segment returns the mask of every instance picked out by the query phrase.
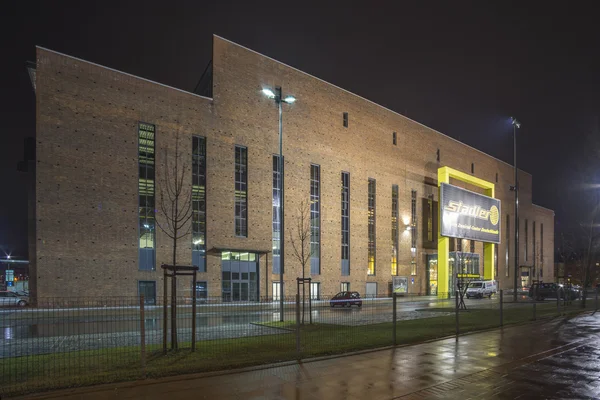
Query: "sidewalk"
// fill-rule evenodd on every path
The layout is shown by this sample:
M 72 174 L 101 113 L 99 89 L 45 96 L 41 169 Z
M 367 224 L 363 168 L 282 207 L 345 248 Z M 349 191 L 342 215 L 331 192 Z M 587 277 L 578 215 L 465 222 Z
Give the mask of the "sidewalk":
M 530 399 L 535 398 L 600 398 L 600 315 L 585 314 L 570 320 L 556 319 L 547 323 L 522 325 L 463 336 L 457 341 L 452 338 L 422 344 L 315 361 L 216 375 L 192 375 L 61 391 L 26 397 L 40 399 L 94 400 L 107 399 L 217 399 L 222 400 L 245 399 L 357 399 L 455 399 L 466 400 L 472 398 Z

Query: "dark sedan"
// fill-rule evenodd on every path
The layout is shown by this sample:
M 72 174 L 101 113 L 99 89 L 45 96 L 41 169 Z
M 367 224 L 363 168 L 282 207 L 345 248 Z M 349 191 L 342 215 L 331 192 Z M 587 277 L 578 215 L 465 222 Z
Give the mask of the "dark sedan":
M 350 307 L 353 305 L 360 307 L 362 307 L 362 300 L 358 292 L 345 291 L 337 294 L 330 300 L 330 305 L 332 308 L 336 306 L 345 307 Z

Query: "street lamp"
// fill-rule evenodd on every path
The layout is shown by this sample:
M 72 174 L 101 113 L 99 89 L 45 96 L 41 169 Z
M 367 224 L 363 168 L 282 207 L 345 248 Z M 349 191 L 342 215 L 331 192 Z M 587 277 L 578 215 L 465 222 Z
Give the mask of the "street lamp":
M 514 186 L 510 188 L 515 192 L 515 244 L 514 275 L 514 284 L 513 299 L 515 303 L 517 300 L 518 272 L 519 254 L 519 220 L 518 213 L 519 203 L 518 192 L 519 188 L 518 183 L 517 152 L 517 148 L 516 129 L 521 127 L 521 123 L 511 116 L 511 121 L 513 128 L 513 139 L 514 161 Z
M 279 150 L 278 167 L 280 174 L 280 182 L 281 186 L 280 195 L 279 213 L 280 229 L 279 241 L 280 245 L 280 263 L 279 267 L 280 277 L 280 283 L 279 287 L 280 291 L 280 321 L 284 322 L 284 284 L 283 280 L 285 252 L 284 251 L 285 236 L 284 225 L 284 173 L 283 169 L 284 165 L 282 150 L 282 103 L 293 104 L 296 100 L 296 98 L 290 95 L 283 97 L 281 87 L 276 87 L 274 92 L 268 88 L 263 88 L 261 92 L 269 98 L 275 100 L 278 107 L 279 127 Z

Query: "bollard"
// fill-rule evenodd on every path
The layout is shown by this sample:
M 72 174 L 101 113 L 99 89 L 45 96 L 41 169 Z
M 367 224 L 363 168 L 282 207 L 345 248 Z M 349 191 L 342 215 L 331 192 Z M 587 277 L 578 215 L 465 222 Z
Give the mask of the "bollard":
M 141 369 L 142 379 L 145 379 L 146 374 L 145 370 L 146 366 L 146 357 L 145 334 L 145 311 L 144 307 L 145 305 L 144 297 L 143 293 L 140 297 L 140 335 L 141 347 L 140 345 L 141 352 L 140 356 L 141 364 Z
M 503 327 L 503 290 L 500 290 L 500 327 Z
M 396 346 L 397 344 L 397 339 L 396 335 L 397 331 L 397 325 L 396 327 L 397 321 L 397 297 L 396 293 L 393 293 L 393 345 Z
M 456 291 L 455 294 L 455 309 L 456 329 L 456 340 L 458 340 L 459 332 L 459 300 L 458 291 Z
M 297 292 L 296 297 L 296 351 L 298 359 L 300 359 L 300 306 L 300 296 Z

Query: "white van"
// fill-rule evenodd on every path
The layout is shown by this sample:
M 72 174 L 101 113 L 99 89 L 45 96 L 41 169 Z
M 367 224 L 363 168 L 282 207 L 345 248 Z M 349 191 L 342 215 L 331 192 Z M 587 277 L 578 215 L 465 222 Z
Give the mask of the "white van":
M 497 293 L 497 288 L 496 281 L 489 280 L 491 281 L 473 281 L 469 283 L 466 294 L 467 299 L 472 298 L 482 298 L 486 296 L 490 298 L 492 295 Z

